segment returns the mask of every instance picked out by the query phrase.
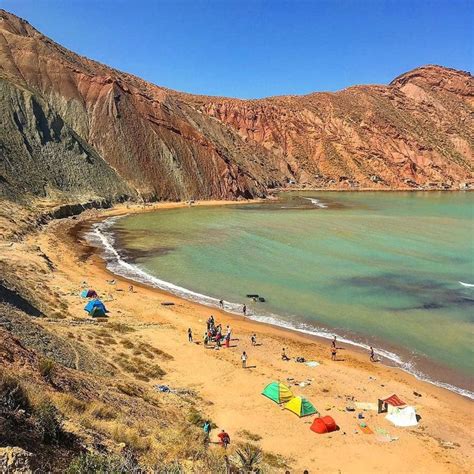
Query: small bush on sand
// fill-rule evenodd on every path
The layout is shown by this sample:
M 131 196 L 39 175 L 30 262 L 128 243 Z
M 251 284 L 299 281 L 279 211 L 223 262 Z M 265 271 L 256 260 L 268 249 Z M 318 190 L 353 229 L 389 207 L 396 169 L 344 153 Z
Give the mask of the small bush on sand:
M 244 429 L 244 430 L 239 431 L 237 434 L 241 437 L 247 439 L 251 441 L 257 442 L 261 440 L 262 438 L 260 435 L 256 434 Z
M 26 412 L 30 412 L 31 406 L 28 395 L 25 389 L 19 381 L 7 374 L 0 375 L 0 412 L 13 412 L 19 410 L 23 410 Z
M 56 407 L 49 400 L 45 400 L 36 407 L 34 411 L 37 426 L 42 438 L 45 443 L 52 444 L 57 443 L 63 433 L 62 424 L 63 424 L 63 420 L 62 416 Z
M 135 329 L 123 323 L 109 322 L 106 327 L 118 333 L 123 334 L 129 333 L 135 331 Z
M 188 421 L 192 424 L 196 426 L 202 426 L 206 420 L 202 417 L 201 413 L 194 409 L 191 409 L 188 416 Z
M 133 343 L 129 340 L 128 339 L 124 339 L 119 342 L 127 349 L 131 349 L 135 347 Z
M 39 369 L 40 373 L 47 381 L 51 381 L 51 379 L 54 373 L 56 363 L 52 359 L 46 358 L 41 358 L 39 362 Z
M 242 472 L 255 473 L 260 472 L 259 466 L 262 462 L 262 450 L 256 446 L 249 443 L 239 444 L 231 458 L 232 462 L 237 466 L 242 469 Z
M 291 460 L 286 459 L 281 455 L 270 452 L 263 452 L 263 462 L 273 470 L 281 470 L 286 469 L 295 461 Z

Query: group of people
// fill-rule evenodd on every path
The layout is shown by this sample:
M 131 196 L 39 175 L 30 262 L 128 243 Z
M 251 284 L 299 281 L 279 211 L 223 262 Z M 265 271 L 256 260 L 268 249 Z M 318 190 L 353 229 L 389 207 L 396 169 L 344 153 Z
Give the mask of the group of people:
M 219 438 L 218 444 L 219 444 L 226 449 L 227 447 L 230 443 L 230 437 L 228 433 L 223 429 L 222 429 L 220 433 L 216 436 Z M 207 445 L 210 441 L 210 435 L 212 428 L 212 426 L 210 420 L 206 420 L 203 425 L 203 429 L 205 438 L 205 442 Z
M 211 314 L 206 323 L 206 330 L 203 337 L 204 346 L 208 346 L 211 342 L 215 342 L 215 348 L 218 349 L 224 344 L 229 349 L 230 345 L 232 331 L 229 325 L 226 326 L 225 335 L 223 332 L 222 325 L 215 322 L 214 318 Z

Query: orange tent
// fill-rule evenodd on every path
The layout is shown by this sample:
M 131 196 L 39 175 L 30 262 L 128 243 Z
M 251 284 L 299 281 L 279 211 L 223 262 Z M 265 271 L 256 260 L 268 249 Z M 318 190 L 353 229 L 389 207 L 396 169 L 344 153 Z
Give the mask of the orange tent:
M 319 434 L 323 434 L 335 431 L 337 430 L 337 426 L 335 420 L 330 416 L 326 416 L 319 418 L 315 418 L 310 428 L 314 432 Z

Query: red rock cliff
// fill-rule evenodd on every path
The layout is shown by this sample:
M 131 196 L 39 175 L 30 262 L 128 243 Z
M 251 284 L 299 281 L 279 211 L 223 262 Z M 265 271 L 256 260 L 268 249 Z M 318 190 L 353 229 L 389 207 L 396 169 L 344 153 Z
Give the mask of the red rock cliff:
M 2 130 L 0 134 L 0 193 L 10 198 L 18 198 L 18 192 L 44 197 L 61 196 L 78 198 L 105 197 L 112 198 L 141 196 L 148 199 L 231 198 L 263 195 L 271 188 L 284 186 L 289 182 L 313 187 L 336 188 L 416 188 L 423 186 L 454 188 L 473 180 L 473 114 L 474 82 L 470 74 L 436 66 L 425 66 L 398 77 L 389 86 L 357 86 L 335 93 L 316 93 L 304 96 L 276 97 L 249 101 L 184 94 L 162 88 L 70 52 L 43 35 L 26 22 L 0 9 L 0 101 Z

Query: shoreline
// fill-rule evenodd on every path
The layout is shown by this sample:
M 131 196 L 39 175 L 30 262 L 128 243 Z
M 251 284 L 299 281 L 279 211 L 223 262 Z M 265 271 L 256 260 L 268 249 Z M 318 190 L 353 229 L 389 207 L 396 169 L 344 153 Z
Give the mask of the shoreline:
M 198 293 L 192 290 L 178 286 L 146 272 L 132 263 L 126 262 L 120 254 L 119 249 L 115 248 L 114 243 L 109 241 L 101 228 L 110 222 L 113 226 L 113 219 L 125 217 L 128 213 L 104 217 L 97 220 L 84 222 L 80 229 L 75 231 L 75 238 L 83 238 L 101 260 L 104 268 L 110 275 L 122 278 L 135 285 L 140 284 L 169 296 L 173 296 L 205 307 L 214 312 L 218 311 L 227 314 L 232 317 L 240 317 L 246 320 L 262 325 L 268 325 L 292 334 L 302 335 L 317 343 L 329 347 L 329 341 L 335 333 L 338 338 L 338 343 L 346 345 L 343 349 L 367 357 L 369 348 L 366 344 L 350 338 L 350 336 L 342 336 L 330 328 L 322 327 L 320 331 L 316 328 L 310 328 L 296 327 L 275 315 L 271 317 L 266 315 L 254 315 L 242 316 L 235 310 L 242 305 L 226 301 L 230 308 L 219 309 L 217 298 Z M 434 379 L 429 375 L 413 367 L 408 363 L 396 352 L 381 347 L 375 350 L 381 366 L 399 370 L 418 380 L 450 392 L 470 400 L 474 400 L 474 392 L 470 389 Z M 208 203 L 204 201 L 200 206 L 220 206 L 220 201 Z M 264 200 L 252 200 L 235 204 L 253 204 Z M 113 253 L 113 259 L 105 257 L 107 253 Z M 178 203 L 175 207 L 187 207 Z M 427 361 L 437 367 L 435 363 L 427 359 Z M 90 240 L 96 238 L 96 243 Z M 140 210 L 129 213 L 136 213 Z
M 112 275 L 121 277 L 134 284 L 138 283 L 157 290 L 167 295 L 172 295 L 204 306 L 213 311 L 219 310 L 233 316 L 240 316 L 236 309 L 242 305 L 226 301 L 228 307 L 221 310 L 218 305 L 218 299 L 207 295 L 201 294 L 187 288 L 181 287 L 150 274 L 131 263 L 125 261 L 119 251 L 104 232 L 104 228 L 113 225 L 112 219 L 125 217 L 127 213 L 116 216 L 108 216 L 93 222 L 86 223 L 76 232 L 76 236 L 81 235 L 96 252 L 103 262 L 105 269 Z M 270 316 L 254 314 L 243 317 L 247 320 L 281 329 L 293 333 L 301 334 L 329 347 L 329 342 L 333 335 L 337 335 L 338 343 L 350 346 L 343 349 L 367 355 L 370 346 L 349 337 L 338 334 L 336 330 L 327 327 L 313 328 L 297 327 L 275 315 Z M 375 352 L 379 359 L 380 365 L 397 369 L 421 381 L 449 391 L 463 397 L 474 400 L 474 392 L 466 387 L 459 387 L 451 383 L 437 380 L 403 360 L 403 355 L 380 346 Z M 425 363 L 431 364 L 442 372 L 449 369 L 441 366 L 426 358 Z M 106 258 L 108 253 L 111 258 Z M 213 205 L 219 205 L 218 201 Z M 251 201 L 252 205 L 256 201 Z
M 109 323 L 119 323 L 134 329 L 126 337 L 137 346 L 148 343 L 173 356 L 170 360 L 159 362 L 167 374 L 143 384 L 143 389 L 151 390 L 155 384 L 164 384 L 176 388 L 190 388 L 198 394 L 197 407 L 217 425 L 230 433 L 233 443 L 250 441 L 245 433 L 258 435 L 258 446 L 287 460 L 292 472 L 321 469 L 327 472 L 448 473 L 468 473 L 474 463 L 471 428 L 472 400 L 422 381 L 399 369 L 369 362 L 367 354 L 348 347 L 340 353 L 336 362 L 330 360 L 329 343 L 311 336 L 247 319 L 171 295 L 164 291 L 117 276 L 107 270 L 105 261 L 80 237 L 81 230 L 108 217 L 144 211 L 142 207 L 121 205 L 112 209 L 86 212 L 78 216 L 54 221 L 26 238 L 25 249 L 40 247 L 56 269 L 48 275 L 48 288 L 61 293 L 69 314 L 66 319 L 45 319 L 38 322 L 67 338 L 72 330 L 92 350 L 98 349 L 89 338 L 90 332 L 102 327 L 106 330 Z M 394 392 L 410 405 L 415 406 L 422 419 L 418 426 L 411 428 L 395 428 L 381 413 L 363 411 L 364 421 L 375 430 L 380 429 L 396 437 L 396 441 L 387 443 L 380 440 L 378 435 L 367 436 L 360 431 L 357 413 L 347 411 L 346 407 L 356 402 L 376 402 L 377 397 L 388 397 Z M 333 416 L 341 430 L 321 437 L 308 429 L 312 419 L 298 417 L 260 395 L 265 385 L 274 380 L 286 382 L 296 395 L 301 395 L 313 402 L 321 415 Z M 219 323 L 231 325 L 233 336 L 231 346 L 217 351 L 200 343 L 202 332 L 211 313 Z M 78 296 L 85 283 L 99 293 L 110 312 L 107 321 L 94 321 L 83 312 L 85 300 Z M 281 347 L 286 347 L 289 357 L 304 356 L 306 360 L 317 361 L 320 365 L 313 367 L 291 361 L 281 361 Z M 103 354 L 112 364 L 123 350 L 121 345 L 107 347 Z M 243 370 L 239 360 L 243 349 L 249 354 L 249 368 Z M 165 203 L 144 209 L 151 210 L 183 206 L 183 203 Z M 187 328 L 191 328 L 198 342 L 190 344 L 187 340 Z M 250 344 L 251 334 L 257 334 L 258 348 Z M 127 374 L 117 374 L 117 381 L 127 380 Z M 134 284 L 134 293 L 127 291 L 129 284 Z M 161 306 L 162 302 L 173 302 L 174 306 Z M 106 282 L 115 278 L 115 286 Z M 298 443 L 288 443 L 289 439 L 297 439 Z

